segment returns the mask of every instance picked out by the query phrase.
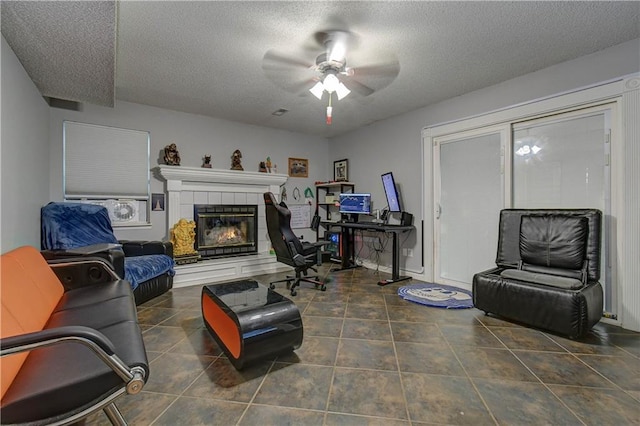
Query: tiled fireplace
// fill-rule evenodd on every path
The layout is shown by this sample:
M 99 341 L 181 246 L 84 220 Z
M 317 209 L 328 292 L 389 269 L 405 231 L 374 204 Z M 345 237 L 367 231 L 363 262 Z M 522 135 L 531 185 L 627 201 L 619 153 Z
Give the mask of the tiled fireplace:
M 196 220 L 195 209 L 198 205 L 221 206 L 232 210 L 242 206 L 254 206 L 256 212 L 255 229 L 252 242 L 239 244 L 221 256 L 211 255 L 211 251 L 216 252 L 218 243 L 212 243 L 211 238 L 202 241 L 209 251 L 203 256 L 203 260 L 196 263 L 177 266 L 174 286 L 179 287 L 204 284 L 263 273 L 268 273 L 286 270 L 284 266 L 276 262 L 275 257 L 269 253 L 270 243 L 268 238 L 264 208 L 263 193 L 269 191 L 279 195 L 280 186 L 286 182 L 287 175 L 254 172 L 173 166 L 159 166 L 154 169 L 155 176 L 166 182 L 167 203 L 166 203 L 168 229 L 172 228 L 179 219 Z M 212 221 L 207 225 L 206 221 L 201 225 L 204 231 L 208 227 L 211 232 L 215 227 Z M 251 254 L 245 249 L 249 246 L 253 246 Z M 228 237 L 237 240 L 238 236 Z M 239 228 L 247 225 L 238 225 Z
M 257 241 L 258 218 L 257 205 L 223 205 L 195 204 L 194 209 L 194 218 L 196 225 L 195 248 L 204 259 L 255 254 L 258 250 Z

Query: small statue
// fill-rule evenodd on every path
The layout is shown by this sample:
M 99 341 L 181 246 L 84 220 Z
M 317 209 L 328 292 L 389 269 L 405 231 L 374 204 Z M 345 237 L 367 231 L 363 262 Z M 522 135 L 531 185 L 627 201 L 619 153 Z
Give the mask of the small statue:
M 164 160 L 166 165 L 175 165 L 179 166 L 181 161 L 177 147 L 175 143 L 171 143 L 170 145 L 165 146 L 164 151 Z
M 171 241 L 173 245 L 174 256 L 182 256 L 197 253 L 194 249 L 195 237 L 195 229 L 196 225 L 194 221 L 189 221 L 183 218 L 181 218 L 171 230 Z
M 266 173 L 267 171 L 267 165 L 266 167 L 265 162 L 261 161 L 259 164 L 259 172 L 261 172 Z
M 242 156 L 240 150 L 236 149 L 233 153 L 231 157 L 232 161 L 232 165 L 231 170 L 244 170 L 241 164 L 241 160 Z
M 205 155 L 204 157 L 204 161 L 202 165 L 203 168 L 212 168 L 211 161 L 211 155 Z
M 267 157 L 266 160 L 266 170 L 268 173 L 272 173 L 272 165 L 270 157 Z

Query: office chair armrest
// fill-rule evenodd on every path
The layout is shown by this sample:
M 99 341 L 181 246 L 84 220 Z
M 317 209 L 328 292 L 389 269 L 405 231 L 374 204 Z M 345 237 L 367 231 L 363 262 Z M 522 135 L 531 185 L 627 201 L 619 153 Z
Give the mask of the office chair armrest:
M 288 242 L 288 244 L 287 245 L 291 254 L 291 257 L 296 266 L 305 266 L 306 264 L 306 260 L 304 256 L 302 254 L 298 253 L 293 242 Z
M 0 357 L 63 343 L 79 343 L 88 348 L 120 377 L 126 383 L 127 393 L 133 394 L 139 392 L 144 385 L 145 371 L 140 367 L 129 367 L 118 357 L 111 341 L 101 332 L 86 326 L 64 326 L 0 339 Z
M 109 356 L 115 354 L 115 350 L 111 342 L 101 333 L 94 329 L 84 326 L 64 326 L 60 327 L 8 337 L 0 339 L 0 356 L 4 356 L 35 349 L 41 347 L 49 346 L 65 340 L 73 340 L 83 344 L 91 348 L 94 352 L 98 350 Z
M 305 252 L 309 249 L 312 248 L 319 249 L 324 246 L 332 242 L 328 241 L 319 241 L 315 242 L 301 241 L 301 243 Z

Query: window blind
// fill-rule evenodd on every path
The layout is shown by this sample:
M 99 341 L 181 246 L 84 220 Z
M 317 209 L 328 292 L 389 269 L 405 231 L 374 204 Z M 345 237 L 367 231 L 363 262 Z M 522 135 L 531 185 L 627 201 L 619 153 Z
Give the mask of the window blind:
M 63 173 L 65 198 L 116 198 L 149 199 L 149 161 L 150 139 L 149 132 L 116 128 L 97 125 L 65 121 L 63 125 Z

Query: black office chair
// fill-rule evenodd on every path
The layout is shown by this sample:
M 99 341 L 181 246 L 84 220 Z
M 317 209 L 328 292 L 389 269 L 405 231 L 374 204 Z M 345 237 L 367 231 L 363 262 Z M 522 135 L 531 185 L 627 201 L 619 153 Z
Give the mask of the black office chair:
M 276 283 L 285 282 L 293 297 L 297 294 L 295 289 L 299 286 L 301 281 L 313 283 L 316 289 L 326 291 L 326 285 L 320 281 L 318 276 L 307 276 L 309 269 L 317 273 L 317 269 L 313 266 L 322 264 L 322 254 L 321 247 L 328 242 L 309 243 L 301 241 L 293 232 L 290 225 L 291 213 L 284 202 L 278 203 L 273 193 L 267 191 L 264 195 L 267 227 L 269 236 L 278 261 L 295 268 L 295 276 L 289 276 L 285 279 L 270 283 L 270 288 L 274 289 Z

